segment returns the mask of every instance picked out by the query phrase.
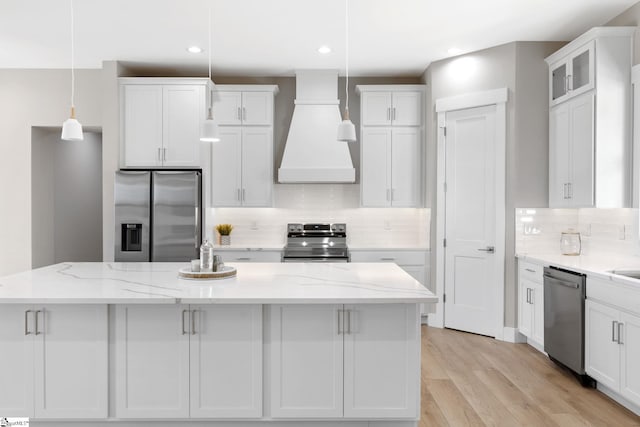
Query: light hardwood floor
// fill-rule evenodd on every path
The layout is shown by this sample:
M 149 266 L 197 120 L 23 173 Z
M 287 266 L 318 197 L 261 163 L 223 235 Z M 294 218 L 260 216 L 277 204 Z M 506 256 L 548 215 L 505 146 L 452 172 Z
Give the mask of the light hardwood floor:
M 598 426 L 640 426 L 640 418 L 596 390 L 581 387 L 577 380 L 554 364 L 544 355 L 526 344 L 514 344 L 501 342 L 490 338 L 447 329 L 439 329 L 422 326 L 422 394 L 420 427 L 451 426 Z

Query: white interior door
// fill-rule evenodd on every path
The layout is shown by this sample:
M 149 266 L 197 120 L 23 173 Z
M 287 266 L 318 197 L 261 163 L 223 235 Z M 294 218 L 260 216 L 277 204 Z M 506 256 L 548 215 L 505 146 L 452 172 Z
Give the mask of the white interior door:
M 446 166 L 445 177 L 447 189 L 445 199 L 445 284 L 444 323 L 446 327 L 492 336 L 496 336 L 494 304 L 497 274 L 495 256 L 492 250 L 496 245 L 496 196 L 495 191 L 496 105 L 448 112 L 446 116 Z

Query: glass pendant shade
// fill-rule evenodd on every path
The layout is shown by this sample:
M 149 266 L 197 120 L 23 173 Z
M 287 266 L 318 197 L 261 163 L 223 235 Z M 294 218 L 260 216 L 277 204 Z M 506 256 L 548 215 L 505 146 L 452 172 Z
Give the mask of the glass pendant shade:
M 82 126 L 75 117 L 75 113 L 74 108 L 72 108 L 70 118 L 66 120 L 63 124 L 61 138 L 62 140 L 75 141 L 79 141 L 83 140 L 83 131 Z
M 204 142 L 216 142 L 220 141 L 218 124 L 214 121 L 210 110 L 210 112 L 207 119 L 203 123 L 201 129 L 201 133 L 200 140 Z

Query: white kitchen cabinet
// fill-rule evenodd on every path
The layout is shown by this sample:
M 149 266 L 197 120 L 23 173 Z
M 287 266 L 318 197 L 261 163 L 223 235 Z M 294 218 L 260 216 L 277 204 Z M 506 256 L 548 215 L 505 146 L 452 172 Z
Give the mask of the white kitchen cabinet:
M 366 207 L 415 207 L 421 204 L 420 189 L 421 129 L 416 127 L 396 128 L 386 128 L 368 127 L 362 129 L 361 158 L 361 206 Z
M 410 304 L 394 304 L 388 305 L 364 304 L 360 305 L 276 305 L 271 307 L 271 411 L 274 418 L 414 418 L 418 416 L 416 395 L 418 394 L 420 365 L 418 347 L 421 340 L 417 324 L 418 306 Z
M 346 331 L 344 338 L 344 418 L 414 418 L 418 416 L 418 400 L 420 381 L 418 372 L 420 364 L 419 355 L 420 336 L 417 319 L 419 315 L 417 306 L 408 304 L 371 304 L 367 305 L 345 305 L 346 323 Z
M 421 184 L 422 178 L 423 115 L 422 110 L 424 86 L 418 85 L 359 85 L 355 88 L 361 96 L 361 154 L 361 207 L 419 207 L 422 203 Z
M 339 330 L 342 305 L 271 305 L 270 323 L 271 327 L 271 415 L 275 418 L 341 418 L 343 414 L 343 337 Z
M 273 143 L 272 139 L 273 131 L 271 127 L 224 127 L 220 126 L 220 141 L 212 144 L 211 179 L 211 196 L 213 206 L 235 206 L 258 207 L 272 206 L 273 172 Z
M 570 98 L 581 94 L 594 88 L 595 84 L 594 80 L 595 62 L 594 58 L 595 54 L 595 41 L 593 40 L 574 50 L 557 62 L 549 65 L 550 81 L 549 89 L 550 91 L 550 105 L 554 105 Z
M 620 315 L 621 328 L 620 347 L 621 355 L 620 366 L 621 364 L 620 379 L 620 392 L 622 396 L 635 403 L 640 405 L 640 366 L 638 354 L 640 356 L 640 317 L 623 312 Z
M 550 205 L 554 207 L 587 207 L 594 206 L 594 134 L 594 115 L 595 95 L 593 91 L 570 100 L 551 109 L 550 118 L 551 145 L 550 150 L 550 179 L 549 183 Z
M 272 87 L 265 86 L 263 91 L 261 87 L 256 87 L 249 91 L 247 86 L 243 91 L 241 87 L 235 87 L 237 90 L 230 90 L 232 87 L 225 85 L 217 85 L 214 94 L 214 116 L 219 125 L 246 126 L 256 125 L 263 126 L 271 126 L 273 123 L 273 105 L 274 91 Z
M 535 347 L 541 350 L 544 346 L 544 297 L 543 274 L 543 267 L 539 265 L 520 260 L 518 262 L 518 328 L 520 333 L 527 337 L 527 341 Z
M 230 417 L 251 418 L 262 416 L 261 365 L 262 361 L 261 306 L 193 306 L 173 305 L 125 305 L 116 307 L 115 375 L 116 391 L 115 413 L 118 418 L 224 418 Z
M 619 320 L 619 311 L 606 305 L 587 300 L 585 306 L 585 322 L 586 326 L 585 343 L 585 371 L 594 379 L 612 389 L 618 390 L 620 385 L 620 346 L 617 341 L 617 324 Z
M 105 305 L 80 305 L 10 306 L 4 305 L 0 311 L 0 342 L 3 348 L 12 350 L 3 352 L 3 358 L 10 358 L 0 368 L 3 380 L 12 387 L 3 387 L 4 391 L 0 391 L 0 411 L 6 414 L 36 418 L 106 418 L 108 409 L 108 367 L 107 354 L 108 342 L 107 309 Z
M 262 416 L 262 305 L 191 305 L 190 351 L 190 418 L 258 418 Z
M 422 90 L 409 87 L 405 90 L 384 90 L 384 87 L 368 86 L 358 86 L 358 91 L 361 92 L 362 99 L 361 104 L 361 126 L 420 126 L 422 123 Z
M 631 85 L 632 41 L 635 27 L 602 27 L 594 28 L 545 59 L 549 65 L 550 114 L 549 163 L 549 207 L 554 208 L 579 208 L 583 207 L 616 208 L 631 207 L 631 190 L 632 165 L 631 160 Z
M 128 78 L 119 79 L 120 86 L 121 168 L 140 167 L 201 167 L 201 143 L 199 139 L 202 121 L 206 118 L 207 94 L 212 89 L 212 83 L 207 79 Z

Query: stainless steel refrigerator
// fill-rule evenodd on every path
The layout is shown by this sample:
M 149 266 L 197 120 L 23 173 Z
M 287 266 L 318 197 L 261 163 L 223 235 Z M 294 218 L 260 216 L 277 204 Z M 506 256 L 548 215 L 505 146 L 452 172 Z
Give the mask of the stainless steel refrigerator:
M 198 258 L 199 248 L 201 244 L 203 214 L 202 210 L 201 171 L 117 171 L 115 178 L 115 261 L 157 262 L 162 261 L 187 261 Z

